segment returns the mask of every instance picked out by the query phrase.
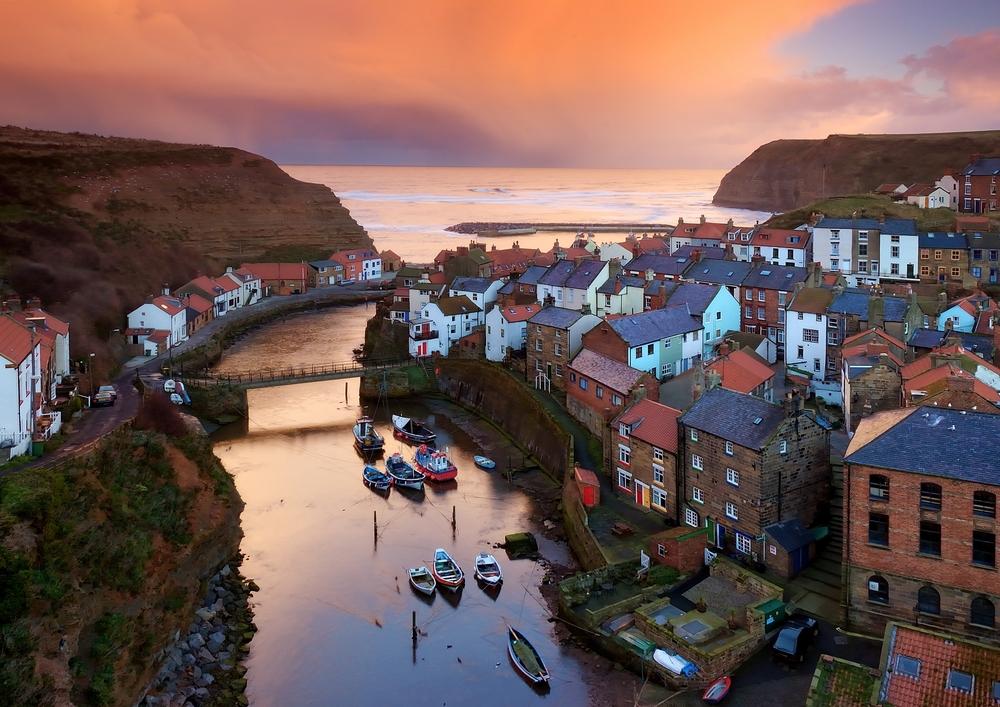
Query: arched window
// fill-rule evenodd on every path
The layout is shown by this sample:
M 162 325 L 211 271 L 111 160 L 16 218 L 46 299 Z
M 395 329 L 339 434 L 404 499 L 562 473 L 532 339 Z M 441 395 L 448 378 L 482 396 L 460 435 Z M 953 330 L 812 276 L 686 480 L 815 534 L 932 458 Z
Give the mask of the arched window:
M 971 603 L 970 616 L 970 623 L 977 625 L 991 628 L 995 626 L 995 608 L 993 604 L 989 599 L 980 596 L 973 599 Z
M 921 613 L 932 614 L 936 615 L 940 613 L 940 596 L 938 591 L 930 586 L 922 586 L 918 592 L 918 609 Z
M 871 499 L 885 501 L 889 501 L 889 481 L 888 477 L 883 475 L 874 474 L 869 476 L 869 494 Z
M 924 510 L 936 511 L 940 511 L 942 506 L 942 490 L 940 485 L 935 483 L 921 483 L 920 492 L 920 508 Z
M 985 491 L 975 491 L 973 498 L 973 515 L 981 517 L 985 517 L 996 518 L 996 498 L 993 493 Z
M 879 575 L 872 575 L 868 581 L 868 597 L 870 601 L 885 604 L 889 604 L 889 589 L 887 580 Z

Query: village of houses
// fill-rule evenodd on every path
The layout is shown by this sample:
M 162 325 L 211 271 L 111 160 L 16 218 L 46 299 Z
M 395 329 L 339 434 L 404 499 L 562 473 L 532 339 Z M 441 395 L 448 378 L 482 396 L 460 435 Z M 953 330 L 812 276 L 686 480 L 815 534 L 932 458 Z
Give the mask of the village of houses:
M 359 281 L 392 282 L 384 315 L 408 332 L 408 356 L 481 358 L 517 372 L 526 384 L 554 399 L 603 445 L 603 469 L 576 469 L 574 494 L 584 519 L 610 500 L 628 506 L 637 520 L 614 529 L 637 538 L 651 561 L 691 576 L 713 559 L 703 590 L 667 599 L 646 595 L 612 608 L 630 618 L 620 622 L 599 599 L 600 572 L 576 580 L 573 602 L 600 630 L 641 655 L 649 639 L 717 672 L 730 672 L 762 645 L 785 601 L 838 627 L 887 640 L 879 669 L 823 658 L 813 688 L 831 696 L 856 687 L 852 671 L 863 673 L 889 703 L 914 694 L 935 704 L 987 704 L 1000 699 L 1000 634 L 997 630 L 997 496 L 1000 485 L 1000 306 L 990 294 L 1000 282 L 1000 234 L 987 216 L 997 210 L 996 183 L 1000 158 L 974 158 L 966 168 L 931 185 L 882 185 L 878 191 L 923 208 L 953 207 L 956 226 L 948 232 L 921 232 L 910 219 L 812 217 L 794 230 L 681 218 L 671 232 L 631 235 L 616 243 L 585 233 L 548 251 L 473 243 L 440 252 L 431 264 L 406 264 L 390 251 L 350 250 L 313 263 L 246 263 L 150 297 L 129 313 L 123 331 L 134 353 L 153 357 L 179 344 L 209 321 L 266 298 Z M 25 453 L 36 436 L 59 427 L 54 405 L 70 375 L 69 326 L 31 302 L 7 301 L 0 322 L 1 428 L 8 457 Z M 841 704 L 868 703 L 843 692 Z

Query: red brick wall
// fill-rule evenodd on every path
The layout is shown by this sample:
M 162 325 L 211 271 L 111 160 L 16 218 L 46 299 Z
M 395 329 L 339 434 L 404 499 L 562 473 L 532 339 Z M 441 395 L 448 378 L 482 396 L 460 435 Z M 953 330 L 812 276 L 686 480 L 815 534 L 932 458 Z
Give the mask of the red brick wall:
M 675 455 L 664 449 L 662 461 L 653 461 L 653 445 L 634 437 L 624 437 L 620 435 L 617 426 L 612 423 L 609 429 L 609 448 L 612 485 L 621 496 L 635 505 L 635 491 L 618 487 L 617 468 L 621 468 L 630 472 L 635 480 L 639 480 L 652 487 L 657 487 L 667 493 L 666 509 L 650 504 L 649 508 L 676 522 L 677 495 L 678 487 L 676 470 L 677 462 Z M 631 460 L 629 464 L 622 463 L 619 459 L 619 444 L 625 444 L 631 451 Z M 663 482 L 654 481 L 653 470 L 653 463 L 663 467 Z
M 586 348 L 623 363 L 628 363 L 628 347 L 624 341 L 609 324 L 603 322 L 582 336 L 582 346 Z
M 844 561 L 849 571 L 849 620 L 858 625 L 879 628 L 890 616 L 913 621 L 917 590 L 925 584 L 930 584 L 941 593 L 942 618 L 953 622 L 956 630 L 972 635 L 979 635 L 967 627 L 971 599 L 980 594 L 990 597 L 1000 613 L 1000 582 L 996 569 L 971 565 L 973 529 L 997 533 L 996 519 L 973 517 L 972 512 L 973 491 L 986 490 L 1000 495 L 1000 487 L 988 487 L 963 481 L 848 464 L 845 468 L 845 513 L 847 525 L 845 534 Z M 920 523 L 922 519 L 939 522 L 941 526 L 941 557 L 926 556 L 919 553 Z M 869 511 L 882 512 L 889 516 L 889 549 L 868 544 Z M 921 482 L 938 483 L 942 488 L 942 510 L 938 512 L 920 510 L 919 499 Z M 890 601 L 888 606 L 868 602 L 867 580 L 875 573 L 889 580 Z M 889 477 L 890 489 L 888 503 L 869 499 L 869 477 L 872 473 Z
M 653 562 L 676 568 L 683 574 L 688 574 L 696 572 L 703 566 L 706 543 L 705 531 L 686 527 L 678 527 L 649 536 L 647 552 L 650 556 Z M 664 555 L 660 555 L 660 546 L 663 547 Z
M 784 323 L 778 321 L 778 291 L 773 289 L 753 288 L 743 288 L 741 292 L 740 308 L 741 318 L 741 331 L 751 331 L 750 327 L 756 326 L 755 332 L 766 336 L 768 327 L 772 327 L 776 329 L 784 329 Z M 766 320 L 760 320 L 757 316 L 759 307 L 764 307 Z M 765 293 L 765 302 L 760 302 L 758 298 L 760 290 Z M 746 317 L 746 306 L 752 307 L 752 317 Z M 786 303 L 792 299 L 792 293 L 786 293 Z M 753 301 L 746 299 L 748 292 L 752 293 Z
M 988 212 L 991 200 L 997 201 L 1000 206 L 1000 194 L 991 194 L 991 176 L 987 175 L 977 176 L 971 176 L 971 194 L 966 194 L 965 178 L 964 175 L 959 177 L 958 211 L 963 212 L 972 212 L 975 206 L 974 201 L 968 210 L 965 209 L 965 199 L 981 199 L 983 212 Z M 1000 185 L 998 185 L 998 191 L 1000 191 Z

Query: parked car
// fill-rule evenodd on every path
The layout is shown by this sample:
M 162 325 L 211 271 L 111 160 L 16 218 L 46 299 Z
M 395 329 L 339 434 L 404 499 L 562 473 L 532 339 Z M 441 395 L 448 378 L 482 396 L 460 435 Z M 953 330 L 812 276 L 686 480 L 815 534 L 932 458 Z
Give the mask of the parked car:
M 795 663 L 800 663 L 804 662 L 807 650 L 817 636 L 819 631 L 818 621 L 814 618 L 799 614 L 791 617 L 779 631 L 772 644 L 772 659 Z
M 176 382 L 172 379 L 166 379 L 163 383 L 163 388 L 164 392 L 169 393 L 173 393 L 176 388 Z
M 117 392 L 113 385 L 103 385 L 98 388 L 97 392 L 93 395 L 92 404 L 93 407 L 106 406 L 112 406 L 115 404 L 117 397 Z
M 171 393 L 169 398 L 172 403 L 176 405 L 182 405 L 184 402 L 183 398 L 179 394 L 175 393 Z

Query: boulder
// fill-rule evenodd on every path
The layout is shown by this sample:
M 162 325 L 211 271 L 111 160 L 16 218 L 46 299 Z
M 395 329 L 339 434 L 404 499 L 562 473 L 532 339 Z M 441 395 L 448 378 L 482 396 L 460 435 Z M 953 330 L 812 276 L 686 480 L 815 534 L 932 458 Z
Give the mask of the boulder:
M 202 607 L 196 611 L 196 615 L 203 621 L 211 621 L 215 616 L 216 612 L 210 608 L 206 607 Z
M 197 656 L 200 662 L 205 663 L 211 663 L 215 661 L 215 657 L 210 651 L 205 648 L 201 648 L 198 653 Z
M 196 685 L 203 687 L 207 687 L 214 683 L 214 679 L 211 674 L 205 673 L 196 681 Z
M 205 646 L 206 642 L 203 636 L 199 633 L 196 632 L 191 634 L 188 638 L 187 642 L 189 646 L 192 651 L 196 651 L 201 648 Z

